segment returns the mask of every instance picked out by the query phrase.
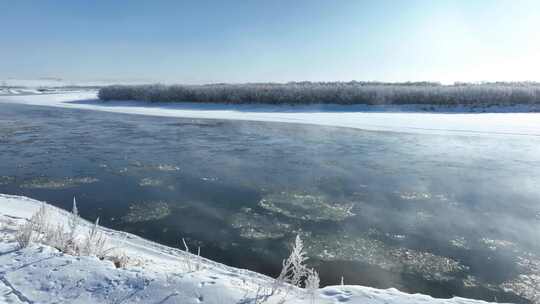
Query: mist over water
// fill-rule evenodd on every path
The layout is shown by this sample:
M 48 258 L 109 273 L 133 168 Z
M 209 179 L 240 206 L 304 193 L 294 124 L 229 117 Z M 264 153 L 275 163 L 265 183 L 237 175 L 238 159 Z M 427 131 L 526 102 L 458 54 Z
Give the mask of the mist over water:
M 2 104 L 0 120 L 0 193 L 25 195 L 69 209 L 73 195 L 77 197 L 81 216 L 91 220 L 99 215 L 104 226 L 128 231 L 164 244 L 179 247 L 182 236 L 193 246 L 201 246 L 202 255 L 227 264 L 275 275 L 293 237 L 299 233 L 305 241 L 312 265 L 321 271 L 322 284 L 338 284 L 343 275 L 346 284 L 362 284 L 378 287 L 395 287 L 407 292 L 421 292 L 441 297 L 460 296 L 499 301 L 527 302 L 515 294 L 525 292 L 520 284 L 524 278 L 540 271 L 540 138 L 529 136 L 470 136 L 426 135 L 386 132 L 368 132 L 352 129 L 290 124 L 149 117 L 43 107 Z

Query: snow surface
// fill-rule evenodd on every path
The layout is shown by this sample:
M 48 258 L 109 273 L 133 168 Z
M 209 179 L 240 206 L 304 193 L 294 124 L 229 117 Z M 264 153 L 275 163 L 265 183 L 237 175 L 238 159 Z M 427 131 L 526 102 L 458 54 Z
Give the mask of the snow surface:
M 486 302 L 460 298 L 444 299 L 437 299 L 424 295 L 403 293 L 395 289 L 382 290 L 359 286 L 331 286 L 320 289 L 311 294 L 302 289 L 284 287 L 272 296 L 266 297 L 273 280 L 268 277 L 251 271 L 234 268 L 192 255 L 180 250 L 160 245 L 130 234 L 103 228 L 108 240 L 108 244 L 127 254 L 132 259 L 126 268 L 116 268 L 112 262 L 91 257 L 78 257 L 64 254 L 53 248 L 37 244 L 18 251 L 13 239 L 18 226 L 38 210 L 42 203 L 26 197 L 0 194 L 0 303 L 203 303 L 213 304 L 236 303 L 334 303 L 391 304 L 396 303 L 461 304 Z M 49 217 L 53 223 L 67 223 L 69 212 L 47 205 Z M 85 220 L 78 231 L 82 234 L 91 224 Z M 199 270 L 189 269 L 187 262 L 200 264 Z
M 103 102 L 97 99 L 97 91 L 82 91 L 71 93 L 34 95 L 20 96 L 0 96 L 0 102 L 59 107 L 158 116 L 210 119 L 221 119 L 278 122 L 311 124 L 353 128 L 377 131 L 391 131 L 430 134 L 447 134 L 507 136 L 540 136 L 540 113 L 529 112 L 539 109 L 525 106 L 505 107 L 493 107 L 484 109 L 454 108 L 441 107 L 435 108 L 435 112 L 421 112 L 423 106 L 391 107 L 320 105 L 298 106 L 244 105 L 216 104 L 125 102 L 117 101 Z M 491 111 L 488 113 L 478 113 L 473 111 Z
M 102 86 L 120 83 L 121 84 L 134 84 L 145 83 L 149 81 L 142 82 L 141 80 L 134 81 L 118 80 L 71 80 L 59 78 L 51 77 L 46 77 L 44 78 L 30 78 L 26 79 L 16 78 L 4 78 L 0 79 L 0 85 L 5 87 L 32 88 L 50 88 L 71 87 L 76 86 L 85 87 L 92 86 Z

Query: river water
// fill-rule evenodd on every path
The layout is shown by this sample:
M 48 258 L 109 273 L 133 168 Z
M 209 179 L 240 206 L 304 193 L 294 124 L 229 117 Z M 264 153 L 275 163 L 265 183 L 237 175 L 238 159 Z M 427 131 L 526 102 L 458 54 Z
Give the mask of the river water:
M 23 105 L 0 104 L 0 193 L 24 195 L 68 209 L 76 195 L 81 215 L 91 221 L 99 216 L 103 225 L 130 232 L 167 245 L 179 247 L 183 237 L 192 249 L 200 246 L 202 255 L 223 263 L 275 276 L 295 236 L 299 234 L 305 242 L 311 265 L 319 270 L 323 285 L 344 283 L 367 285 L 382 288 L 394 287 L 407 292 L 420 292 L 439 297 L 461 296 L 493 301 L 528 302 L 518 294 L 530 292 L 522 283 L 540 271 L 540 138 L 531 136 L 427 135 L 390 132 L 375 132 L 309 125 L 154 117 Z

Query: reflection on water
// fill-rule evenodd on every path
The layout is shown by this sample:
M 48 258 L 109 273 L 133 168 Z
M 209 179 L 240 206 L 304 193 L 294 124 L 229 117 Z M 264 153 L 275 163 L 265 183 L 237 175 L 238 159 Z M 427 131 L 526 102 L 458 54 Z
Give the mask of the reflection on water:
M 275 275 L 288 251 L 288 244 L 297 233 L 303 235 L 313 266 L 320 270 L 323 284 L 338 284 L 342 275 L 348 284 L 365 284 L 377 287 L 397 287 L 405 291 L 427 293 L 439 297 L 460 296 L 511 302 L 527 302 L 535 293 L 532 282 L 539 280 L 540 266 L 540 139 L 532 137 L 499 137 L 418 135 L 287 124 L 200 120 L 114 114 L 98 112 L 2 104 L 0 120 L 0 192 L 23 195 L 52 202 L 68 210 L 73 196 L 77 196 L 81 214 L 90 220 L 100 216 L 105 226 L 125 230 L 174 247 L 183 236 L 193 246 L 201 246 L 202 255 L 232 265 Z

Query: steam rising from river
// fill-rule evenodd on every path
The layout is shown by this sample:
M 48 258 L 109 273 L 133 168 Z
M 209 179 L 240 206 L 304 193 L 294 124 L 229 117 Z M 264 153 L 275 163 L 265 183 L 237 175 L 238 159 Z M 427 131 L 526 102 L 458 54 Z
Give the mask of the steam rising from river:
M 361 267 L 356 275 L 347 274 L 346 283 L 366 283 L 384 287 L 397 286 L 405 290 L 431 292 L 439 297 L 455 294 L 519 302 L 509 292 L 529 297 L 531 292 L 524 282 L 539 275 L 540 187 L 540 138 L 441 136 L 372 132 L 335 128 L 266 123 L 230 122 L 145 117 L 51 109 L 45 112 L 32 108 L 26 112 L 15 111 L 9 115 L 25 122 L 17 125 L 0 120 L 0 144 L 0 191 L 26 195 L 68 207 L 73 196 L 79 196 L 81 213 L 92 220 L 99 215 L 105 225 L 134 232 L 176 247 L 181 236 L 202 242 L 202 254 L 235 265 L 273 273 L 287 252 L 290 241 L 298 233 L 305 239 L 312 264 L 322 270 L 323 283 L 338 283 L 340 276 L 350 268 Z M 445 288 L 424 290 L 431 283 Z M 335 271 L 323 271 L 330 264 Z

